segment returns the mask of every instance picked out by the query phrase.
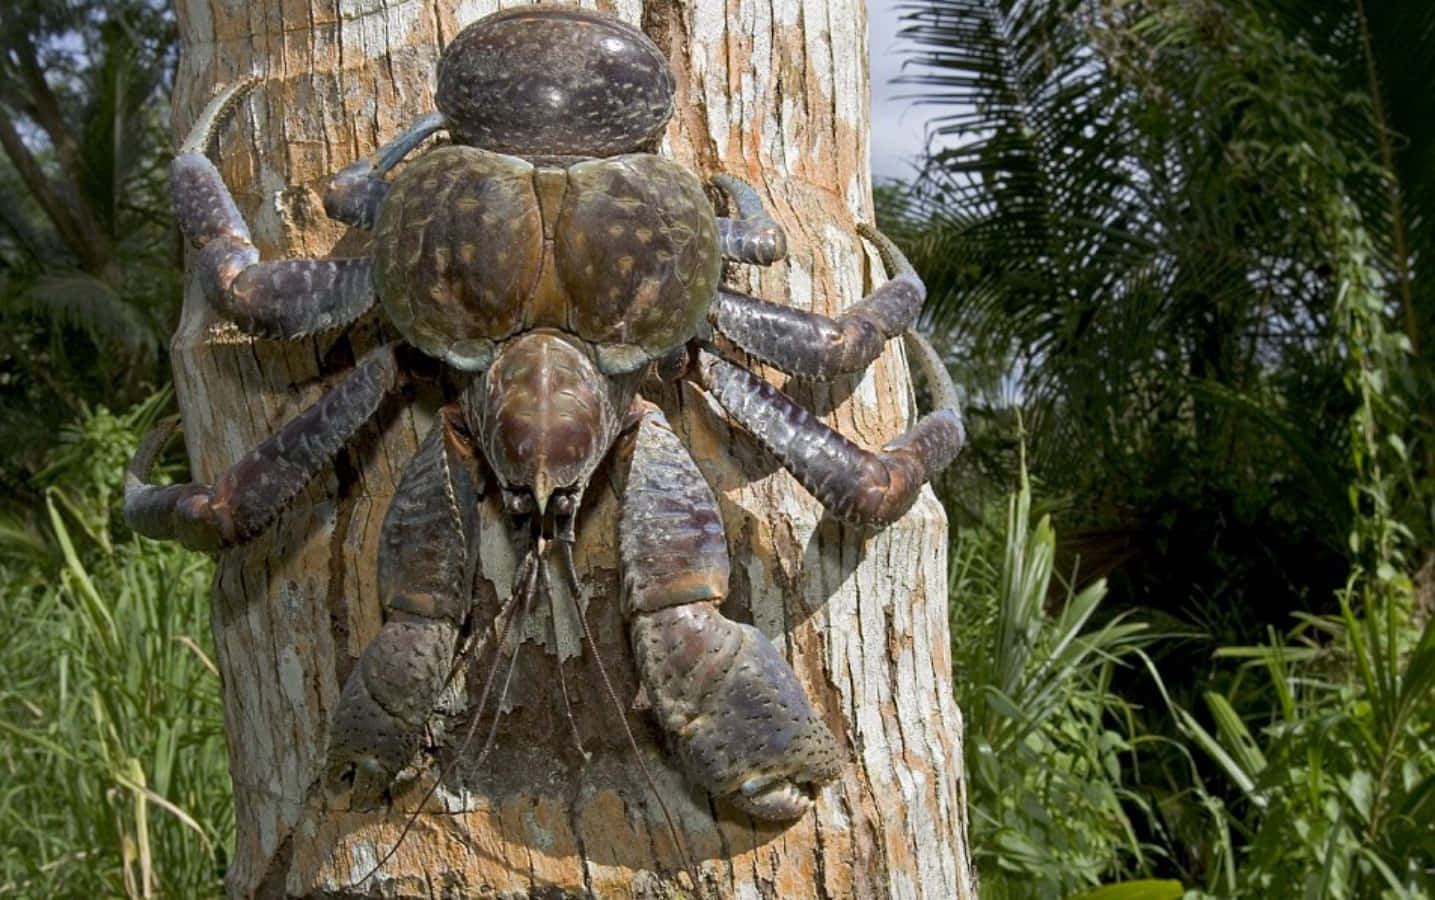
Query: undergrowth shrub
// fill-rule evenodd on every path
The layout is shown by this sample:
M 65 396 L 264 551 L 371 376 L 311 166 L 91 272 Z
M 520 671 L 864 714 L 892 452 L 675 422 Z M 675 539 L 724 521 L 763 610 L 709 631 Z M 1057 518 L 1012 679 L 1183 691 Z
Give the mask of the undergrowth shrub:
M 1392 603 L 1358 616 L 1346 596 L 1339 616 L 1308 617 L 1291 633 L 1258 646 L 1224 648 L 1219 655 L 1240 662 L 1244 673 L 1258 681 L 1256 693 L 1235 684 L 1228 692 L 1205 694 L 1212 730 L 1185 709 L 1174 708 L 1180 726 L 1195 747 L 1209 756 L 1237 789 L 1242 802 L 1233 808 L 1202 788 L 1214 827 L 1224 834 L 1204 887 L 1219 897 L 1422 898 L 1435 896 L 1435 655 L 1435 633 L 1428 622 L 1420 634 L 1409 629 Z M 1265 709 L 1250 701 L 1253 693 L 1271 698 Z
M 0 586 L 9 626 L 0 633 L 0 765 L 0 896 L 214 896 L 220 894 L 233 820 L 217 675 L 211 659 L 208 600 L 213 565 L 202 555 L 137 537 L 124 528 L 117 515 L 124 464 L 168 397 L 162 394 L 119 416 L 99 408 L 64 432 L 36 486 L 44 508 L 8 515 L 0 527 Z
M 1096 617 L 1106 589 L 1100 580 L 1077 592 L 1054 586 L 1055 535 L 1048 516 L 1031 522 L 1031 489 L 1025 478 L 1008 505 L 1005 521 L 963 530 L 956 546 L 949 594 L 956 698 L 966 717 L 967 774 L 970 793 L 970 842 L 985 898 L 1063 898 L 1111 880 L 1149 872 L 1148 852 L 1130 818 L 1147 815 L 1146 801 L 1125 782 L 1142 740 L 1129 707 L 1110 686 L 1114 673 L 1137 665 L 1141 647 L 1151 639 L 1144 624 L 1118 616 L 1098 622 Z M 1109 895 L 1156 898 L 1180 896 L 1177 883 L 1146 881 L 1107 886 L 1128 891 Z

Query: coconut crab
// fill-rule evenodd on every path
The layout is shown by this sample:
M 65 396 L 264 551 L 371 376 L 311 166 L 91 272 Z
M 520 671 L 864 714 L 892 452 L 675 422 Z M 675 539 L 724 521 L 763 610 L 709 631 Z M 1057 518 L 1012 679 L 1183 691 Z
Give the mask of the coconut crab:
M 346 683 L 331 731 L 328 772 L 360 804 L 377 800 L 412 757 L 452 665 L 469 613 L 477 497 L 501 495 L 515 544 L 526 547 L 514 590 L 528 596 L 540 590 L 551 556 L 571 575 L 575 522 L 589 478 L 615 448 L 632 456 L 619 525 L 622 599 L 640 680 L 683 768 L 694 782 L 761 819 L 790 819 L 807 809 L 809 791 L 837 773 L 837 747 L 781 655 L 756 629 L 727 620 L 718 611 L 728 577 L 727 548 L 714 496 L 660 410 L 638 394 L 639 382 L 654 368 L 696 381 L 837 516 L 876 525 L 899 516 L 960 445 L 961 424 L 950 401 L 880 452 L 858 448 L 714 347 L 712 333 L 799 377 L 830 378 L 862 368 L 911 323 L 924 293 L 920 281 L 876 233 L 894 278 L 837 320 L 807 314 L 722 288 L 722 261 L 765 265 L 785 255 L 785 239 L 750 187 L 733 178 L 716 177 L 730 215 L 717 217 L 697 176 L 641 148 L 650 147 L 672 113 L 673 80 L 664 57 L 641 32 L 602 14 L 546 6 L 495 14 L 465 29 L 445 50 L 438 71 L 437 112 L 421 118 L 373 155 L 342 169 L 331 182 L 325 208 L 333 218 L 375 234 L 371 258 L 263 261 L 206 148 L 236 89 L 223 94 L 200 118 L 173 165 L 173 192 L 182 231 L 196 247 L 201 288 L 221 313 L 252 333 L 285 340 L 343 326 L 379 302 L 403 340 L 374 350 L 326 394 L 210 484 L 152 485 L 145 483 L 163 434 L 141 446 L 126 485 L 126 519 L 140 532 L 211 550 L 242 543 L 265 530 L 299 491 L 426 359 L 440 362 L 456 391 L 400 479 L 383 527 L 378 568 L 388 619 Z M 398 165 L 439 130 L 453 141 Z

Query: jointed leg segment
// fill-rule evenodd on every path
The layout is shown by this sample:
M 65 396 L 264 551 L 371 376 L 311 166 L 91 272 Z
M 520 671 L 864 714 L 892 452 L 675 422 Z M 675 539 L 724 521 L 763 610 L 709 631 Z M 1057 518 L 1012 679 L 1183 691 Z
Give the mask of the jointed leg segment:
M 917 277 L 903 274 L 889 281 L 835 319 L 721 288 L 709 312 L 709 319 L 718 331 L 755 356 L 789 374 L 824 380 L 862 370 L 880 355 L 886 341 L 905 332 L 921 307 L 926 292 Z
M 911 430 L 879 452 L 862 448 L 816 418 L 781 391 L 750 372 L 706 349 L 700 351 L 697 369 L 699 381 L 746 430 L 759 440 L 833 515 L 856 524 L 885 525 L 897 520 L 915 501 L 922 485 L 954 458 L 962 443 L 962 425 L 955 409 L 940 409 L 922 418 Z
M 375 303 L 368 259 L 301 259 L 260 262 L 260 254 L 217 168 L 205 157 L 193 151 L 177 156 L 171 166 L 171 184 L 179 225 L 186 238 L 201 248 L 197 268 L 204 295 L 224 316 L 250 332 L 265 337 L 285 339 L 316 333 L 353 321 Z
M 716 330 L 753 355 L 788 374 L 824 380 L 862 370 L 879 356 L 887 341 L 906 332 L 919 312 L 926 295 L 925 287 L 897 248 L 876 229 L 859 226 L 860 233 L 877 246 L 891 275 L 889 280 L 835 319 L 721 288 L 709 312 L 709 320 Z M 744 203 L 734 200 L 746 221 L 770 221 L 750 187 L 727 176 L 717 176 L 746 190 Z
M 254 82 L 238 82 L 214 100 L 201 116 L 171 165 L 171 188 L 181 231 L 201 250 L 197 267 L 203 292 L 221 313 L 249 332 L 265 337 L 287 339 L 318 333 L 354 321 L 375 303 L 370 259 L 299 259 L 262 262 L 249 230 L 219 172 L 204 152 L 220 118 Z M 332 217 L 367 228 L 388 188 L 382 175 L 443 123 L 437 113 L 424 117 L 372 156 L 347 166 L 332 181 L 326 205 Z
M 383 177 L 427 138 L 445 127 L 445 121 L 441 113 L 431 112 L 414 121 L 403 132 L 370 155 L 347 165 L 331 178 L 325 197 L 325 213 L 331 218 L 357 228 L 369 229 L 373 227 L 379 206 L 389 190 L 389 182 Z
M 215 550 L 247 542 L 268 527 L 291 500 L 335 455 L 352 436 L 377 411 L 384 397 L 398 386 L 400 375 L 393 344 L 372 350 L 326 394 L 223 473 L 212 486 L 199 483 L 158 486 L 145 483 L 169 430 L 151 434 L 136 454 L 126 477 L 124 509 L 125 522 L 135 531 L 155 538 L 176 540 L 193 549 Z
M 923 485 L 954 458 L 964 438 L 955 389 L 940 360 L 921 336 L 909 329 L 925 295 L 925 288 L 902 253 L 879 231 L 863 226 L 860 232 L 876 246 L 892 278 L 836 320 L 727 291 L 721 292 L 710 314 L 715 327 L 741 347 L 790 374 L 823 379 L 862 369 L 880 353 L 888 339 L 902 335 L 930 382 L 938 408 L 880 451 L 865 450 L 819 421 L 783 392 L 704 345 L 698 349 L 696 379 L 835 516 L 861 525 L 886 525 L 911 507 Z
M 724 256 L 735 261 L 766 266 L 785 258 L 787 251 L 785 233 L 763 206 L 755 190 L 745 182 L 731 175 L 719 174 L 710 179 L 726 196 L 734 216 L 718 218 L 719 237 Z

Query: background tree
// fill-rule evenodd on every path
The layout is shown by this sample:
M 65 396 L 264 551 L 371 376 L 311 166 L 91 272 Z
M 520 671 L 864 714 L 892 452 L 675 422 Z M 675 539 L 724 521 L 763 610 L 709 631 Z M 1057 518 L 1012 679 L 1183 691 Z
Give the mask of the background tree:
M 950 698 L 942 515 L 929 499 L 900 524 L 873 536 L 828 521 L 785 475 L 689 390 L 666 398 L 719 494 L 735 560 L 733 608 L 785 643 L 805 686 L 848 747 L 852 763 L 811 815 L 784 829 L 762 826 L 711 805 L 668 766 L 645 719 L 629 716 L 654 785 L 639 775 L 610 703 L 573 686 L 592 683 L 593 654 L 583 649 L 572 620 L 539 610 L 526 636 L 546 649 L 522 654 L 493 751 L 480 771 L 456 765 L 436 798 L 446 811 L 422 813 L 400 844 L 412 802 L 383 815 L 329 809 L 318 786 L 329 715 L 353 661 L 379 625 L 372 547 L 389 494 L 433 403 L 420 397 L 418 414 L 394 408 L 302 496 L 273 532 L 219 558 L 214 600 L 218 661 L 224 674 L 239 833 L 228 881 L 231 893 L 349 894 L 381 889 L 406 893 L 559 890 L 607 895 L 669 893 L 686 859 L 700 868 L 706 888 L 725 894 L 766 886 L 795 894 L 827 896 L 946 896 L 971 890 L 964 848 L 958 717 Z M 723 169 L 753 180 L 789 233 L 791 262 L 752 278 L 760 293 L 831 312 L 861 295 L 874 263 L 853 235 L 854 220 L 869 216 L 864 18 L 860 4 L 756 5 L 652 2 L 617 6 L 664 47 L 678 74 L 678 113 L 665 141 L 673 156 L 704 175 Z M 175 106 L 179 134 L 215 88 L 253 71 L 263 79 L 224 132 L 216 156 L 266 256 L 313 255 L 355 246 L 319 212 L 323 179 L 427 110 L 438 47 L 491 6 L 472 2 L 453 11 L 407 2 L 347 18 L 326 7 L 268 4 L 231 10 L 189 1 L 179 5 L 182 54 Z M 318 395 L 342 367 L 384 336 L 377 321 L 296 345 L 255 341 L 223 325 L 191 290 L 175 344 L 176 374 L 194 475 L 207 481 Z M 579 535 L 578 567 L 600 654 L 623 699 L 634 696 L 628 653 L 617 618 L 612 495 L 602 494 Z M 856 384 L 793 389 L 843 430 L 875 446 L 900 430 L 906 397 L 904 365 L 894 351 Z M 506 540 L 497 526 L 485 546 L 479 597 L 506 596 Z M 572 734 L 566 722 L 559 667 L 573 702 Z M 359 883 L 383 854 L 398 845 L 373 881 Z M 447 748 L 462 757 L 461 728 Z
M 1393 218 L 1402 190 L 1384 167 L 1380 149 L 1395 146 L 1376 106 L 1357 7 L 1333 2 L 1328 16 L 1299 15 L 1304 29 L 1323 28 L 1320 40 L 1290 34 L 1295 15 L 1269 22 L 1280 4 L 1151 3 L 1112 5 L 1074 0 L 1032 4 L 964 0 L 912 5 L 908 35 L 918 49 L 909 82 L 928 87 L 920 98 L 943 109 L 933 123 L 933 153 L 911 200 L 924 229 L 911 243 L 933 287 L 928 315 L 950 338 L 968 383 L 988 387 L 973 411 L 973 458 L 1009 472 L 1012 387 L 1029 433 L 1033 474 L 1052 496 L 1077 501 L 1059 515 L 1067 554 L 1081 554 L 1084 577 L 1112 573 L 1116 601 L 1159 609 L 1231 639 L 1255 639 L 1294 610 L 1326 610 L 1344 577 L 1351 510 L 1342 487 L 1352 476 L 1345 426 L 1353 410 L 1337 327 L 1333 247 L 1346 236 L 1321 211 L 1332 197 L 1350 197 L 1376 243 L 1393 302 L 1406 309 L 1411 286 L 1406 260 L 1422 262 Z M 1399 34 L 1421 33 L 1413 20 Z
M 164 343 L 178 309 L 179 291 L 164 171 L 170 146 L 163 127 L 175 55 L 172 19 L 165 4 L 144 0 L 115 2 L 13 3 L 0 14 L 0 256 L 0 425 L 13 440 L 0 469 L 6 515 L 23 517 L 38 504 L 29 480 L 41 469 L 58 428 L 99 403 L 119 408 L 140 401 L 168 379 Z

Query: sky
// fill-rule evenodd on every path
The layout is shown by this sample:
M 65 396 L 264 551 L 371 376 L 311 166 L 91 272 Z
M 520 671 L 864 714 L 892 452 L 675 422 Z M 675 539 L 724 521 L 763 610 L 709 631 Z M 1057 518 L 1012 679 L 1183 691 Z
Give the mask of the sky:
M 909 100 L 897 99 L 899 95 L 913 93 L 914 86 L 891 85 L 891 80 L 900 74 L 901 62 L 908 55 L 896 36 L 899 26 L 899 14 L 896 10 L 897 0 L 868 0 L 870 70 L 872 94 L 871 123 L 872 169 L 877 178 L 910 178 L 914 172 L 913 158 L 921 152 L 926 118 L 936 110 L 930 107 L 917 107 Z

